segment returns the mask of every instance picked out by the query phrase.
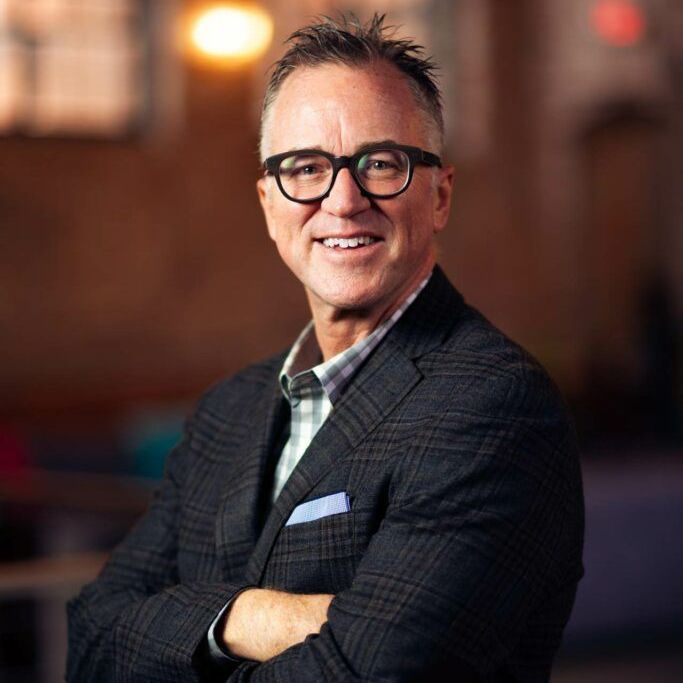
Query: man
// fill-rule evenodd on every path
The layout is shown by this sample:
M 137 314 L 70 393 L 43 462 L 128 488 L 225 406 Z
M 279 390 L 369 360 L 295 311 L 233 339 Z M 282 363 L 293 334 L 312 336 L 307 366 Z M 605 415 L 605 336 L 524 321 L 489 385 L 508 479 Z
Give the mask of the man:
M 539 365 L 466 304 L 435 264 L 434 236 L 447 224 L 454 170 L 440 161 L 443 127 L 438 90 L 417 46 L 387 36 L 380 16 L 365 25 L 327 20 L 293 34 L 288 52 L 274 69 L 264 103 L 261 148 L 265 172 L 257 187 L 269 232 L 286 264 L 303 284 L 314 318 L 289 352 L 249 368 L 208 392 L 189 421 L 183 441 L 169 457 L 165 477 L 148 512 L 118 548 L 98 579 L 70 603 L 69 681 L 546 681 L 581 577 L 582 497 L 574 434 L 556 390 Z

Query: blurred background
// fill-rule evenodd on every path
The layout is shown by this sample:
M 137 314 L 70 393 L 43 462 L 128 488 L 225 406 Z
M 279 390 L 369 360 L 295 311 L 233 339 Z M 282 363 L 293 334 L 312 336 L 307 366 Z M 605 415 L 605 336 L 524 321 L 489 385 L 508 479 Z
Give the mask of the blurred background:
M 309 318 L 301 288 L 281 263 L 266 233 L 256 198 L 258 113 L 268 65 L 281 54 L 283 38 L 314 15 L 352 8 L 364 19 L 380 10 L 439 61 L 447 117 L 448 159 L 457 166 L 453 217 L 440 242 L 440 263 L 468 300 L 544 362 L 574 410 L 582 443 L 587 513 L 586 570 L 553 680 L 557 683 L 604 681 L 683 681 L 683 381 L 683 4 L 678 0 L 432 0 L 268 0 L 228 6 L 197 0 L 0 0 L 0 681 L 49 683 L 62 680 L 66 639 L 64 602 L 96 573 L 107 553 L 144 508 L 192 404 L 210 383 L 289 345 Z

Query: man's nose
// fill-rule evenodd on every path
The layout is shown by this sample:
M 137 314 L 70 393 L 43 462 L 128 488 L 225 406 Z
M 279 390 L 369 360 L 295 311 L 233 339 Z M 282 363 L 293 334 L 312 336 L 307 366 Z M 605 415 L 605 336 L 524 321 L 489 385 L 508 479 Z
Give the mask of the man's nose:
M 369 198 L 363 195 L 360 188 L 356 182 L 348 168 L 341 168 L 338 173 L 330 193 L 323 200 L 321 204 L 322 209 L 334 215 L 344 217 L 348 217 L 367 209 L 371 206 Z

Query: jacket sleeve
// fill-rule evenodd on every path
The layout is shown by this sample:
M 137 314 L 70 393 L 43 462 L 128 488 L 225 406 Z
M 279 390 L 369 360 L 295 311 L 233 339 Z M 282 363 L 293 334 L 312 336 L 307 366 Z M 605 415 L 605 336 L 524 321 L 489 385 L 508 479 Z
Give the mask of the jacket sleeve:
M 229 683 L 350 681 L 396 682 L 436 680 L 493 681 L 506 670 L 505 680 L 547 681 L 551 659 L 569 614 L 581 569 L 582 507 L 580 476 L 573 430 L 555 394 L 542 384 L 513 381 L 486 388 L 465 408 L 459 401 L 444 405 L 440 414 L 423 421 L 424 427 L 399 455 L 390 486 L 386 513 L 357 568 L 352 585 L 333 599 L 322 631 L 264 663 L 243 662 L 229 677 Z M 515 670 L 511 658 L 532 611 L 543 613 L 549 615 L 524 651 L 525 671 Z M 534 665 L 534 647 L 542 653 Z
M 177 681 L 224 680 L 226 676 L 212 667 L 210 657 L 203 657 L 208 628 L 221 609 L 241 587 L 223 583 L 180 583 L 177 570 L 178 522 L 180 495 L 185 468 L 189 466 L 187 453 L 192 432 L 191 423 L 186 427 L 184 439 L 168 457 L 165 476 L 145 515 L 115 550 L 99 577 L 68 603 L 69 647 L 66 678 L 69 683 L 172 680 Z

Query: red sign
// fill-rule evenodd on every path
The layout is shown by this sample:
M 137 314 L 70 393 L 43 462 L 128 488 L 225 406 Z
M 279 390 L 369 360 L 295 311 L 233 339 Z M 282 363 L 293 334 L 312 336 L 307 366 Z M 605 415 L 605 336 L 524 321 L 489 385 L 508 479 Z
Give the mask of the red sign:
M 637 4 L 631 0 L 601 0 L 594 3 L 591 12 L 591 25 L 600 38 L 604 41 L 614 46 L 625 47 L 636 45 L 643 39 L 646 28 L 646 18 L 643 9 Z

